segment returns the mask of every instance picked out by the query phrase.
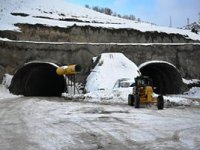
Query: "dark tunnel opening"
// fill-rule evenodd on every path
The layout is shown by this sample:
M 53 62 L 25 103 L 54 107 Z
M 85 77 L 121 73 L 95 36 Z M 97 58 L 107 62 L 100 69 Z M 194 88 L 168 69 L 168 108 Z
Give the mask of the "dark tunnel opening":
M 56 74 L 56 72 L 57 66 L 53 64 L 42 62 L 32 62 L 26 64 L 15 73 L 11 82 L 11 84 L 9 88 L 10 92 L 17 95 L 32 96 L 61 96 L 61 94 L 65 91 L 66 85 L 66 80 L 64 76 L 60 76 Z
M 166 95 L 167 94 L 178 94 L 182 92 L 181 90 L 182 84 L 183 86 L 182 78 L 179 72 L 173 65 L 166 62 L 156 62 L 152 61 L 152 62 L 145 63 L 145 65 L 141 65 L 140 70 L 140 71 L 142 74 L 143 75 L 148 76 L 151 78 L 152 78 L 154 88 L 155 87 L 155 93 L 160 94 Z

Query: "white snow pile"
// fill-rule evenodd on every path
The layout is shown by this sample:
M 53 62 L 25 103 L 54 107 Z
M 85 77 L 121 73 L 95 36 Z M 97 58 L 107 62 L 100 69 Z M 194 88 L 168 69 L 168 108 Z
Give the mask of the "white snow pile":
M 114 29 L 122 29 L 122 28 L 138 30 L 144 32 L 148 31 L 152 32 L 156 31 L 159 32 L 178 34 L 182 35 L 187 38 L 195 40 L 200 40 L 200 35 L 194 33 L 189 30 L 186 30 L 174 28 L 164 27 L 153 25 L 148 23 L 129 20 L 107 15 L 79 6 L 72 4 L 63 0 L 48 0 L 48 2 L 45 0 L 5 0 L 1 0 L 0 11 L 0 30 L 4 30 L 21 31 L 15 24 L 30 24 L 34 25 L 37 24 L 41 24 L 47 26 L 56 26 L 65 28 L 70 27 L 74 25 L 79 26 L 87 26 L 100 27 Z
M 9 92 L 9 91 L 5 86 L 5 85 L 0 84 L 0 101 L 2 99 L 9 98 L 13 98 L 20 97 L 15 95 L 14 95 Z
M 128 102 L 128 94 L 132 93 L 132 88 L 130 87 L 126 88 L 118 88 L 109 90 L 95 91 L 88 93 L 84 95 L 75 98 L 80 98 L 79 100 L 81 101 L 98 103 L 111 104 L 127 104 Z M 179 95 L 170 95 L 164 96 L 165 106 L 165 107 L 182 106 L 200 106 L 200 87 L 193 87 L 193 88 L 183 94 Z M 153 95 L 156 97 L 159 95 L 155 94 Z
M 118 88 L 106 90 L 94 91 L 90 92 L 86 94 L 78 94 L 74 95 L 68 94 L 63 94 L 63 98 L 64 96 L 66 100 L 74 101 L 78 101 L 95 103 L 110 104 L 123 104 L 128 105 L 128 94 L 132 93 L 132 87 L 128 87 L 124 88 Z M 183 94 L 179 95 L 170 95 L 164 96 L 165 106 L 165 107 L 182 106 L 200 106 L 200 88 L 198 87 L 193 87 L 193 88 Z M 155 94 L 154 93 L 154 97 L 156 97 L 159 95 Z
M 184 96 L 187 97 L 195 99 L 200 99 L 200 87 L 192 87 L 189 91 L 184 93 Z
M 88 93 L 84 95 L 84 101 L 89 102 L 101 103 L 108 104 L 127 104 L 128 100 L 128 93 L 129 95 L 132 91 L 132 88 L 130 87 L 126 88 L 118 88 L 106 90 L 99 91 L 95 91 Z
M 190 97 L 186 98 L 186 97 L 183 96 L 185 95 L 175 95 L 171 96 L 164 96 L 165 103 L 165 107 L 180 106 L 200 106 L 200 101 L 198 100 L 193 99 Z
M 139 70 L 137 66 L 131 61 L 121 53 L 103 53 L 95 60 L 97 60 L 96 65 L 91 71 L 91 72 L 87 78 L 85 88 L 87 92 L 95 91 L 98 90 L 102 90 L 113 89 L 113 88 L 115 84 L 118 80 L 123 78 L 127 78 L 133 81 L 134 81 L 134 78 L 139 75 Z
M 190 79 L 192 80 L 184 79 L 185 78 L 181 79 L 184 81 L 182 82 L 188 85 L 191 84 L 196 84 L 200 83 L 200 80 L 198 79 Z
M 7 88 L 10 86 L 12 78 L 13 78 L 13 75 L 8 74 L 4 74 L 2 81 L 2 85 L 3 85 Z
M 7 98 L 11 98 L 20 97 L 15 95 L 14 95 L 9 92 L 8 87 L 9 87 L 13 76 L 8 74 L 5 74 L 2 81 L 2 84 L 0 84 L 0 100 L 3 99 Z

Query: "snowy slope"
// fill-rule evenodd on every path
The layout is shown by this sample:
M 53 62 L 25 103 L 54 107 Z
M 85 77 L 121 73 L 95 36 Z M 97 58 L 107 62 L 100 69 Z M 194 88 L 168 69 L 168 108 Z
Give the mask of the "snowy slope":
M 75 24 L 78 26 L 84 26 L 88 25 L 96 27 L 113 28 L 117 29 L 121 28 L 134 29 L 144 32 L 149 31 L 153 31 L 169 33 L 180 34 L 188 38 L 196 40 L 200 40 L 200 35 L 192 33 L 188 30 L 175 29 L 175 28 L 162 27 L 142 22 L 127 20 L 111 16 L 96 12 L 92 10 L 79 6 L 71 4 L 63 0 L 47 0 L 49 1 L 41 0 L 33 0 L 35 1 L 29 0 L 0 0 L 1 5 L 0 6 L 0 30 L 12 30 L 19 31 L 21 30 L 17 27 L 13 25 L 19 23 L 37 24 L 41 24 L 49 26 L 69 27 Z
M 85 87 L 87 92 L 95 91 L 97 90 L 104 89 L 112 89 L 117 81 L 118 80 L 122 78 L 129 78 L 129 79 L 134 81 L 134 78 L 139 75 L 139 71 L 137 66 L 131 61 L 127 58 L 121 53 L 102 53 L 97 65 L 95 67 L 91 72 L 87 79 L 86 87 Z
M 188 25 L 183 27 L 183 29 L 191 30 L 194 29 L 198 32 L 200 33 L 200 22 L 194 22 Z

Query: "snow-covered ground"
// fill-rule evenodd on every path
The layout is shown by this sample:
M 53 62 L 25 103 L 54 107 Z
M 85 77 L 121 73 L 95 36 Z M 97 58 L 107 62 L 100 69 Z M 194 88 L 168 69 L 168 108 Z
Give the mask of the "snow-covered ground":
M 97 103 L 104 104 L 127 104 L 128 94 L 130 94 L 132 92 L 132 88 L 130 87 L 126 88 L 118 88 L 103 90 L 98 90 L 90 92 L 86 94 L 75 94 L 75 95 L 67 93 L 63 93 L 62 96 L 65 100 L 69 100 L 83 102 Z M 200 106 L 200 87 L 193 87 L 188 91 L 183 94 L 175 95 L 170 95 L 164 96 L 165 103 L 165 107 L 182 106 Z M 0 99 L 13 98 L 21 97 L 22 96 L 17 96 L 10 93 L 8 89 L 7 89 L 5 85 L 0 84 Z M 156 93 L 155 96 L 157 96 Z
M 39 149 L 46 150 L 52 150 L 71 149 L 78 150 L 82 149 L 87 150 L 95 149 L 116 150 L 147 149 L 157 150 L 164 149 L 178 150 L 199 149 L 200 145 L 200 109 L 188 107 L 165 108 L 164 110 L 158 110 L 154 107 L 136 109 L 125 104 L 121 103 L 104 104 L 103 99 L 97 103 L 83 102 L 77 99 L 72 100 L 67 100 L 61 97 L 32 97 L 14 96 L 7 91 L 4 85 L 0 85 L 0 121 L 0 149 L 5 150 L 20 150 L 24 149 L 29 150 L 35 150 Z M 114 94 L 113 95 L 113 99 L 107 99 L 107 101 L 115 101 Z
M 6 74 L 0 88 L 0 149 L 5 150 L 10 150 L 14 149 L 19 150 L 24 149 L 31 150 L 44 149 L 42 150 L 69 149 L 79 150 L 82 149 L 86 150 L 97 149 L 122 150 L 139 149 L 174 149 L 179 150 L 198 149 L 200 146 L 200 108 L 200 88 L 196 87 L 191 89 L 183 95 L 177 95 L 165 96 L 165 106 L 164 110 L 157 110 L 155 106 L 137 109 L 127 105 L 127 97 L 133 88 L 117 88 L 105 90 L 98 90 L 85 94 L 70 95 L 63 92 L 63 97 L 30 97 L 18 96 L 11 94 L 7 88 L 12 78 L 11 75 Z M 182 106 L 180 107 L 173 107 L 175 106 Z
M 189 30 L 185 30 L 174 28 L 165 27 L 153 25 L 148 23 L 128 20 L 112 16 L 110 16 L 100 13 L 94 11 L 83 7 L 72 4 L 63 0 L 49 0 L 47 4 L 45 0 L 33 0 L 35 1 L 29 0 L 1 0 L 0 11 L 0 30 L 8 30 L 21 31 L 15 24 L 20 23 L 24 24 L 28 23 L 29 24 L 42 24 L 48 26 L 55 26 L 67 28 L 76 24 L 78 26 L 85 26 L 89 25 L 90 26 L 107 28 L 114 29 L 126 28 L 127 29 L 135 29 L 144 32 L 149 31 L 153 31 L 162 32 L 170 34 L 171 33 L 183 35 L 187 38 L 195 40 L 200 40 L 200 35 L 193 33 Z

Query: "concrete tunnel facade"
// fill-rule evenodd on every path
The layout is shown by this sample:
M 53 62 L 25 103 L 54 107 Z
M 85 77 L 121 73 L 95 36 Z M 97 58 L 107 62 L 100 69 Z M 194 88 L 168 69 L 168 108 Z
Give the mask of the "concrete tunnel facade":
M 65 92 L 66 88 L 66 79 L 64 75 L 58 75 L 56 72 L 56 68 L 57 70 L 58 66 L 52 63 L 40 62 L 31 62 L 26 64 L 15 73 L 10 85 L 9 89 L 11 93 L 18 95 L 31 96 L 61 96 L 62 93 Z M 163 61 L 151 61 L 144 63 L 139 66 L 140 71 L 143 75 L 151 77 L 153 81 L 153 86 L 156 87 L 155 92 L 155 93 L 164 95 L 167 94 L 177 94 L 181 92 L 181 86 L 183 85 L 182 78 L 179 72 L 175 66 L 167 62 Z
M 31 62 L 26 64 L 15 73 L 11 82 L 11 84 L 9 88 L 10 92 L 17 95 L 32 96 L 61 96 L 61 94 L 65 91 L 66 87 L 66 80 L 64 76 L 57 75 L 56 70 L 58 66 L 52 63 L 40 62 Z
M 155 93 L 160 94 L 164 94 L 162 95 L 169 94 L 178 94 L 182 92 L 181 89 L 181 88 L 183 84 L 181 75 L 177 69 L 174 65 L 164 61 L 151 61 L 144 63 L 139 66 L 139 69 L 142 74 L 143 75 L 151 77 L 151 78 L 153 82 L 153 86 L 156 87 L 155 92 Z

